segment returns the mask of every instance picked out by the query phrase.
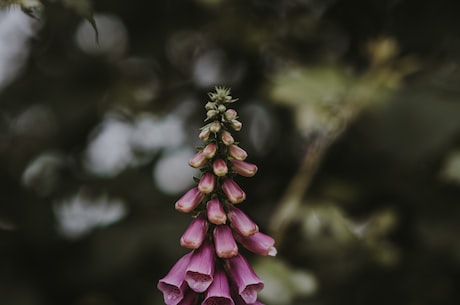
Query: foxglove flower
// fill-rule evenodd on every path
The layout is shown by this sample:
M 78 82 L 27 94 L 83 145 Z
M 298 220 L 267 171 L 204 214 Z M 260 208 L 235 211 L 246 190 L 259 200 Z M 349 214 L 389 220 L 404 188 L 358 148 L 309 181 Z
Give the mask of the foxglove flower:
M 229 155 L 233 158 L 237 160 L 243 161 L 244 160 L 247 158 L 247 153 L 245 150 L 234 144 L 228 146 Z
M 251 163 L 234 159 L 232 160 L 231 161 L 233 170 L 238 174 L 242 176 L 249 177 L 250 177 L 254 176 L 258 169 L 256 165 Z
M 225 273 L 220 266 L 216 268 L 214 275 L 214 280 L 213 282 L 207 291 L 205 298 L 202 305 L 234 305 L 234 302 L 231 297 L 229 284 Z
M 222 185 L 222 189 L 226 195 L 229 201 L 236 204 L 240 203 L 246 199 L 246 195 L 245 193 L 233 179 L 229 178 L 228 178 L 226 179 L 225 179 Z
M 183 247 L 191 249 L 195 249 L 199 248 L 205 239 L 208 228 L 208 222 L 203 214 L 193 220 L 187 228 L 180 239 L 180 243 Z
M 181 197 L 175 204 L 177 210 L 185 213 L 194 212 L 195 217 L 183 233 L 180 239 L 181 246 L 194 250 L 178 261 L 164 278 L 160 280 L 157 286 L 162 291 L 166 305 L 195 305 L 199 302 L 203 305 L 263 305 L 257 298 L 257 294 L 264 286 L 263 282 L 255 273 L 247 261 L 239 252 L 239 245 L 259 255 L 276 255 L 274 240 L 269 236 L 259 232 L 258 226 L 241 210 L 233 206 L 246 200 L 246 192 L 232 179 L 236 174 L 246 177 L 252 177 L 257 171 L 257 165 L 245 161 L 248 153 L 236 144 L 231 132 L 240 130 L 242 126 L 236 110 L 227 108 L 236 100 L 229 95 L 230 90 L 216 87 L 216 92 L 209 93 L 210 100 L 206 105 L 206 125 L 200 129 L 199 138 L 206 142 L 189 161 L 190 166 L 200 169 L 202 174 L 198 184 Z
M 215 182 L 215 177 L 213 173 L 209 173 L 209 172 L 205 174 L 204 174 L 201 179 L 198 185 L 198 187 L 199 191 L 206 194 L 210 193 L 214 190 Z
M 238 247 L 233 236 L 230 228 L 226 225 L 219 225 L 214 228 L 213 234 L 215 246 L 216 253 L 218 257 L 223 258 L 229 258 L 235 256 L 238 252 Z
M 179 211 L 184 213 L 188 213 L 192 211 L 200 204 L 204 197 L 204 194 L 196 187 L 190 190 L 179 199 L 175 204 L 175 208 Z
M 226 163 L 222 159 L 218 159 L 214 161 L 213 166 L 213 171 L 215 175 L 220 177 L 225 176 L 228 172 L 228 168 Z
M 244 212 L 231 205 L 228 207 L 228 211 L 227 215 L 229 219 L 233 229 L 243 236 L 248 236 L 258 232 L 259 229 L 255 222 L 250 219 Z
M 205 241 L 201 246 L 201 247 L 193 251 L 193 254 L 187 267 L 185 275 L 185 280 L 191 289 L 199 293 L 205 292 L 213 280 L 213 275 L 215 266 L 214 249 L 213 245 L 209 241 Z
M 209 222 L 210 222 L 217 225 L 224 224 L 226 223 L 227 217 L 225 212 L 218 198 L 214 198 L 210 200 L 209 200 L 206 207 L 207 209 L 207 215 Z
M 239 294 L 244 301 L 248 304 L 253 304 L 257 299 L 257 293 L 263 289 L 264 285 L 263 281 L 257 276 L 245 258 L 240 254 L 226 260 L 227 269 L 230 277 L 236 286 Z
M 180 258 L 164 278 L 160 280 L 157 286 L 159 290 L 163 293 L 165 305 L 177 305 L 181 301 L 184 296 L 184 291 L 186 287 L 185 280 L 185 275 L 186 269 L 190 261 L 192 254 L 193 253 L 189 253 Z
M 267 255 L 272 256 L 276 256 L 277 252 L 276 248 L 274 246 L 275 241 L 272 237 L 260 232 L 255 233 L 249 236 L 244 236 L 237 234 L 239 233 L 234 234 L 236 240 L 244 247 L 250 251 L 260 255 L 267 256 Z

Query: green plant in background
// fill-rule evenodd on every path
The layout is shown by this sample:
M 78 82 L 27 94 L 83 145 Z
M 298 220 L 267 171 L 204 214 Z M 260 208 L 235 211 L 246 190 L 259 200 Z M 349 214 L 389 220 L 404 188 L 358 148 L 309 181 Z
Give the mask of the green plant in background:
M 178 261 L 164 278 L 159 281 L 158 288 L 164 293 L 164 300 L 167 305 L 187 304 L 224 305 L 262 304 L 257 298 L 257 293 L 263 289 L 264 283 L 255 273 L 246 259 L 239 251 L 238 243 L 248 250 L 260 255 L 275 256 L 277 252 L 272 237 L 258 231 L 258 226 L 241 210 L 234 206 L 246 200 L 246 194 L 234 180 L 235 176 L 252 177 L 257 171 L 257 166 L 245 161 L 247 155 L 246 151 L 238 146 L 232 135 L 232 131 L 239 131 L 242 127 L 236 111 L 228 106 L 237 100 L 231 97 L 229 89 L 216 87 L 216 91 L 209 94 L 210 100 L 206 105 L 207 114 L 206 125 L 202 127 L 199 136 L 206 143 L 189 162 L 192 167 L 201 169 L 202 175 L 197 181 L 198 185 L 192 188 L 176 202 L 175 206 L 178 211 L 185 213 L 194 212 L 194 218 L 180 239 L 181 246 L 192 250 Z

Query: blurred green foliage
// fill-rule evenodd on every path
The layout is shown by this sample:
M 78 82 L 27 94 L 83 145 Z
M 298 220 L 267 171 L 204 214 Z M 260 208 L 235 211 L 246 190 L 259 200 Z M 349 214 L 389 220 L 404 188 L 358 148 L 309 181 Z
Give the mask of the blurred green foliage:
M 457 304 L 459 299 L 460 267 L 460 172 L 459 165 L 460 133 L 460 26 L 458 1 L 330 0 L 227 1 L 223 0 L 167 1 L 44 1 L 37 19 L 29 18 L 20 10 L 39 1 L 0 1 L 0 121 L 0 305 L 89 305 L 162 304 L 162 298 L 155 285 L 182 252 L 178 239 L 191 218 L 174 210 L 174 201 L 193 183 L 194 172 L 186 164 L 198 144 L 198 129 L 205 117 L 206 93 L 216 85 L 229 86 L 239 101 L 235 104 L 244 125 L 238 139 L 249 154 L 248 160 L 259 165 L 259 173 L 252 179 L 239 179 L 249 198 L 241 208 L 277 239 L 278 256 L 267 260 L 249 256 L 267 286 L 260 298 L 267 304 L 293 305 L 316 304 Z M 100 38 L 96 42 L 94 25 Z

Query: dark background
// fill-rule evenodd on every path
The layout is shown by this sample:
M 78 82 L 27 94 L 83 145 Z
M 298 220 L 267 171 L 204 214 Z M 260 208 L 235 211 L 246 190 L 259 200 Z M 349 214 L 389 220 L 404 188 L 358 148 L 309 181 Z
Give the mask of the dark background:
M 81 8 L 72 1 L 48 1 L 38 22 L 13 7 L 0 11 L 3 30 L 9 27 L 10 35 L 0 34 L 0 47 L 16 54 L 7 62 L 12 70 L 4 69 L 5 82 L 0 82 L 0 305 L 87 305 L 162 304 L 162 297 L 155 284 L 185 250 L 180 247 L 179 238 L 191 217 L 174 211 L 174 203 L 193 183 L 193 173 L 186 164 L 199 142 L 197 134 L 205 116 L 206 93 L 218 85 L 231 87 L 244 129 L 236 136 L 260 170 L 255 177 L 238 179 L 248 195 L 241 208 L 259 223 L 261 230 L 275 236 L 279 253 L 274 259 L 248 256 L 267 286 L 259 298 L 266 304 L 387 305 L 457 304 L 460 297 L 460 74 L 460 3 L 456 1 L 355 0 L 149 1 L 98 1 L 94 1 L 92 10 Z M 84 14 L 93 11 L 99 34 L 99 42 Z

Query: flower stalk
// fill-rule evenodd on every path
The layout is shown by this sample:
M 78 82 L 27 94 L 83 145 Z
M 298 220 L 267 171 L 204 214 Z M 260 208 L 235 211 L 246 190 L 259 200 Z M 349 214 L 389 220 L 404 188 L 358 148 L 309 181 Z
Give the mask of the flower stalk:
M 205 125 L 200 129 L 199 138 L 206 142 L 189 162 L 190 166 L 201 169 L 201 177 L 197 179 L 198 184 L 183 195 L 175 204 L 175 208 L 182 213 L 194 213 L 195 217 L 180 238 L 180 245 L 192 250 L 179 260 L 164 278 L 159 281 L 158 288 L 163 294 L 165 305 L 224 304 L 229 305 L 262 304 L 257 298 L 257 293 L 264 287 L 264 283 L 255 273 L 249 263 L 239 251 L 239 245 L 259 255 L 276 255 L 273 238 L 259 231 L 258 225 L 242 211 L 234 206 L 246 200 L 246 193 L 235 180 L 238 176 L 251 177 L 257 173 L 257 165 L 244 161 L 248 156 L 247 152 L 236 143 L 232 133 L 241 130 L 242 124 L 238 119 L 238 112 L 228 106 L 238 100 L 231 97 L 229 89 L 217 87 L 215 91 L 208 94 L 210 99 L 205 105 L 206 113 Z

